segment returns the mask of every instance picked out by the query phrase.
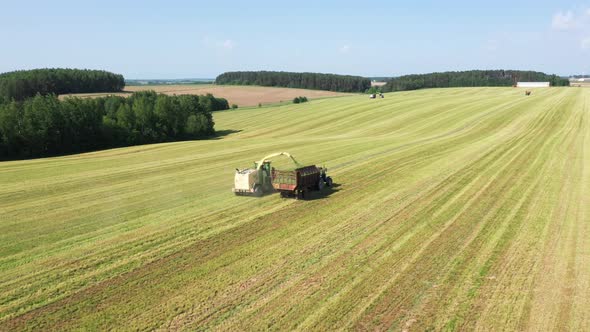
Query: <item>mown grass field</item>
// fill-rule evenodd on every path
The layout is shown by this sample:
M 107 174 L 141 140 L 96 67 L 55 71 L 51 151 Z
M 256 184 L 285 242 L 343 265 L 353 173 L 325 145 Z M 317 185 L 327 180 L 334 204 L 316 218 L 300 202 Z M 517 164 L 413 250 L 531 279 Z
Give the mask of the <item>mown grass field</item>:
M 468 330 L 590 330 L 590 90 L 575 88 L 538 89 L 529 97 L 513 87 L 428 90 L 390 94 L 384 99 L 370 100 L 364 95 L 317 100 L 304 104 L 220 112 L 215 114 L 216 127 L 223 135 L 217 139 L 133 147 L 64 157 L 0 163 L 0 330 L 228 330 Z M 232 196 L 233 169 L 247 166 L 267 153 L 289 151 L 303 163 L 325 164 L 338 187 L 308 201 L 282 200 L 275 194 L 258 199 Z

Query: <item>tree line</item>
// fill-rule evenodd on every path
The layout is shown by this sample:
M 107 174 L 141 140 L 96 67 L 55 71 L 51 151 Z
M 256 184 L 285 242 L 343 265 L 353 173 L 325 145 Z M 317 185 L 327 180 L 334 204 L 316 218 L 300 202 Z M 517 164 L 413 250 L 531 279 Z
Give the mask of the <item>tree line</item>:
M 384 92 L 412 90 L 427 88 L 466 87 L 499 86 L 513 86 L 520 81 L 543 82 L 549 82 L 553 86 L 569 86 L 569 80 L 555 75 L 549 75 L 541 72 L 529 71 L 503 70 L 474 70 L 470 71 L 450 72 L 442 72 L 414 75 L 406 75 L 390 79 L 381 89 Z
M 56 94 L 106 92 L 114 92 L 121 91 L 125 86 L 124 76 L 101 70 L 71 69 L 53 68 L 55 69 L 43 69 L 23 70 L 4 73 L 0 75 L 0 102 L 13 100 L 22 100 L 39 94 L 43 95 Z
M 333 91 L 340 92 L 365 92 L 371 85 L 371 81 L 367 78 L 356 76 L 329 74 L 264 71 L 238 71 L 236 72 L 227 72 L 220 75 L 216 78 L 215 83 L 222 85 L 226 84 L 237 85 L 253 85 L 283 87 Z
M 30 158 L 89 151 L 108 148 L 141 144 L 201 138 L 213 135 L 215 131 L 211 111 L 229 109 L 227 100 L 215 97 L 210 94 L 201 96 L 191 95 L 169 96 L 149 91 L 135 93 L 128 97 L 111 96 L 92 99 L 68 98 L 61 100 L 54 94 L 40 95 L 21 101 L 14 100 L 0 104 L 0 159 Z

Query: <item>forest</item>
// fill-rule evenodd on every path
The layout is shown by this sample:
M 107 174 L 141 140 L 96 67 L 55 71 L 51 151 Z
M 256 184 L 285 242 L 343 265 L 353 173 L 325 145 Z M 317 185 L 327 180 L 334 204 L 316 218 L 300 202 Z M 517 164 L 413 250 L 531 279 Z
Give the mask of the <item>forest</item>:
M 381 87 L 382 92 L 387 92 L 413 90 L 425 88 L 467 87 L 502 86 L 512 86 L 521 81 L 539 81 L 550 82 L 552 86 L 569 86 L 569 80 L 555 75 L 549 75 L 544 73 L 532 71 L 500 70 L 473 70 L 471 71 L 449 72 L 443 72 L 424 74 L 402 76 L 390 79 L 387 84 Z
M 227 72 L 220 75 L 216 78 L 215 83 L 222 85 L 226 84 L 235 85 L 252 85 L 297 88 L 319 90 L 325 90 L 339 92 L 364 92 L 371 87 L 370 79 L 358 76 L 312 73 L 281 72 L 273 71 L 238 71 L 234 72 Z
M 125 86 L 124 76 L 101 70 L 74 69 L 52 68 L 50 69 L 44 69 L 22 70 L 4 73 L 0 74 L 0 102 L 14 100 L 20 101 L 29 97 L 33 97 L 37 94 L 45 95 L 52 94 L 58 95 L 62 94 L 75 93 L 114 92 L 121 91 Z
M 111 96 L 93 99 L 69 98 L 61 100 L 54 94 L 40 94 L 22 101 L 14 100 L 0 104 L 0 159 L 16 159 L 48 156 L 83 152 L 107 148 L 209 137 L 215 133 L 211 111 L 229 109 L 227 100 L 209 95 L 189 95 L 169 96 L 151 91 L 135 92 L 129 97 Z

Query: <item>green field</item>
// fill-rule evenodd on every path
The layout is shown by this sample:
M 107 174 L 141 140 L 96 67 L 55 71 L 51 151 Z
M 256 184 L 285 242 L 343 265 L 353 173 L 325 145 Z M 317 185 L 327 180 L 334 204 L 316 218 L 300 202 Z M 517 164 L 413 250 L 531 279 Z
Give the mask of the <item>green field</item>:
M 387 94 L 385 99 L 370 100 L 364 95 L 317 100 L 304 104 L 245 109 L 215 113 L 216 129 L 222 134 L 218 139 L 132 147 L 63 157 L 0 163 L 0 330 L 216 330 L 443 330 L 590 330 L 590 90 L 579 88 L 536 89 L 530 97 L 514 88 L 472 88 L 468 89 L 439 89 Z M 231 192 L 235 167 L 246 167 L 266 154 L 288 150 L 304 164 L 325 164 L 337 185 L 334 189 L 307 201 L 282 199 L 276 194 L 261 198 L 235 197 Z M 288 165 L 287 161 L 276 159 L 277 165 Z

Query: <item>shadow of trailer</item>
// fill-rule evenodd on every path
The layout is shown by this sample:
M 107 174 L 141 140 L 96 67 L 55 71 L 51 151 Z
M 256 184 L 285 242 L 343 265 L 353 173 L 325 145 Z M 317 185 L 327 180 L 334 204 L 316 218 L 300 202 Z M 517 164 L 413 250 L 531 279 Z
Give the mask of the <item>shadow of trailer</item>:
M 293 197 L 296 199 L 306 199 L 311 191 L 321 191 L 325 186 L 332 187 L 332 179 L 326 175 L 327 169 L 312 165 L 299 168 L 292 171 L 287 171 L 272 169 L 272 184 L 275 190 L 278 191 L 283 198 Z

